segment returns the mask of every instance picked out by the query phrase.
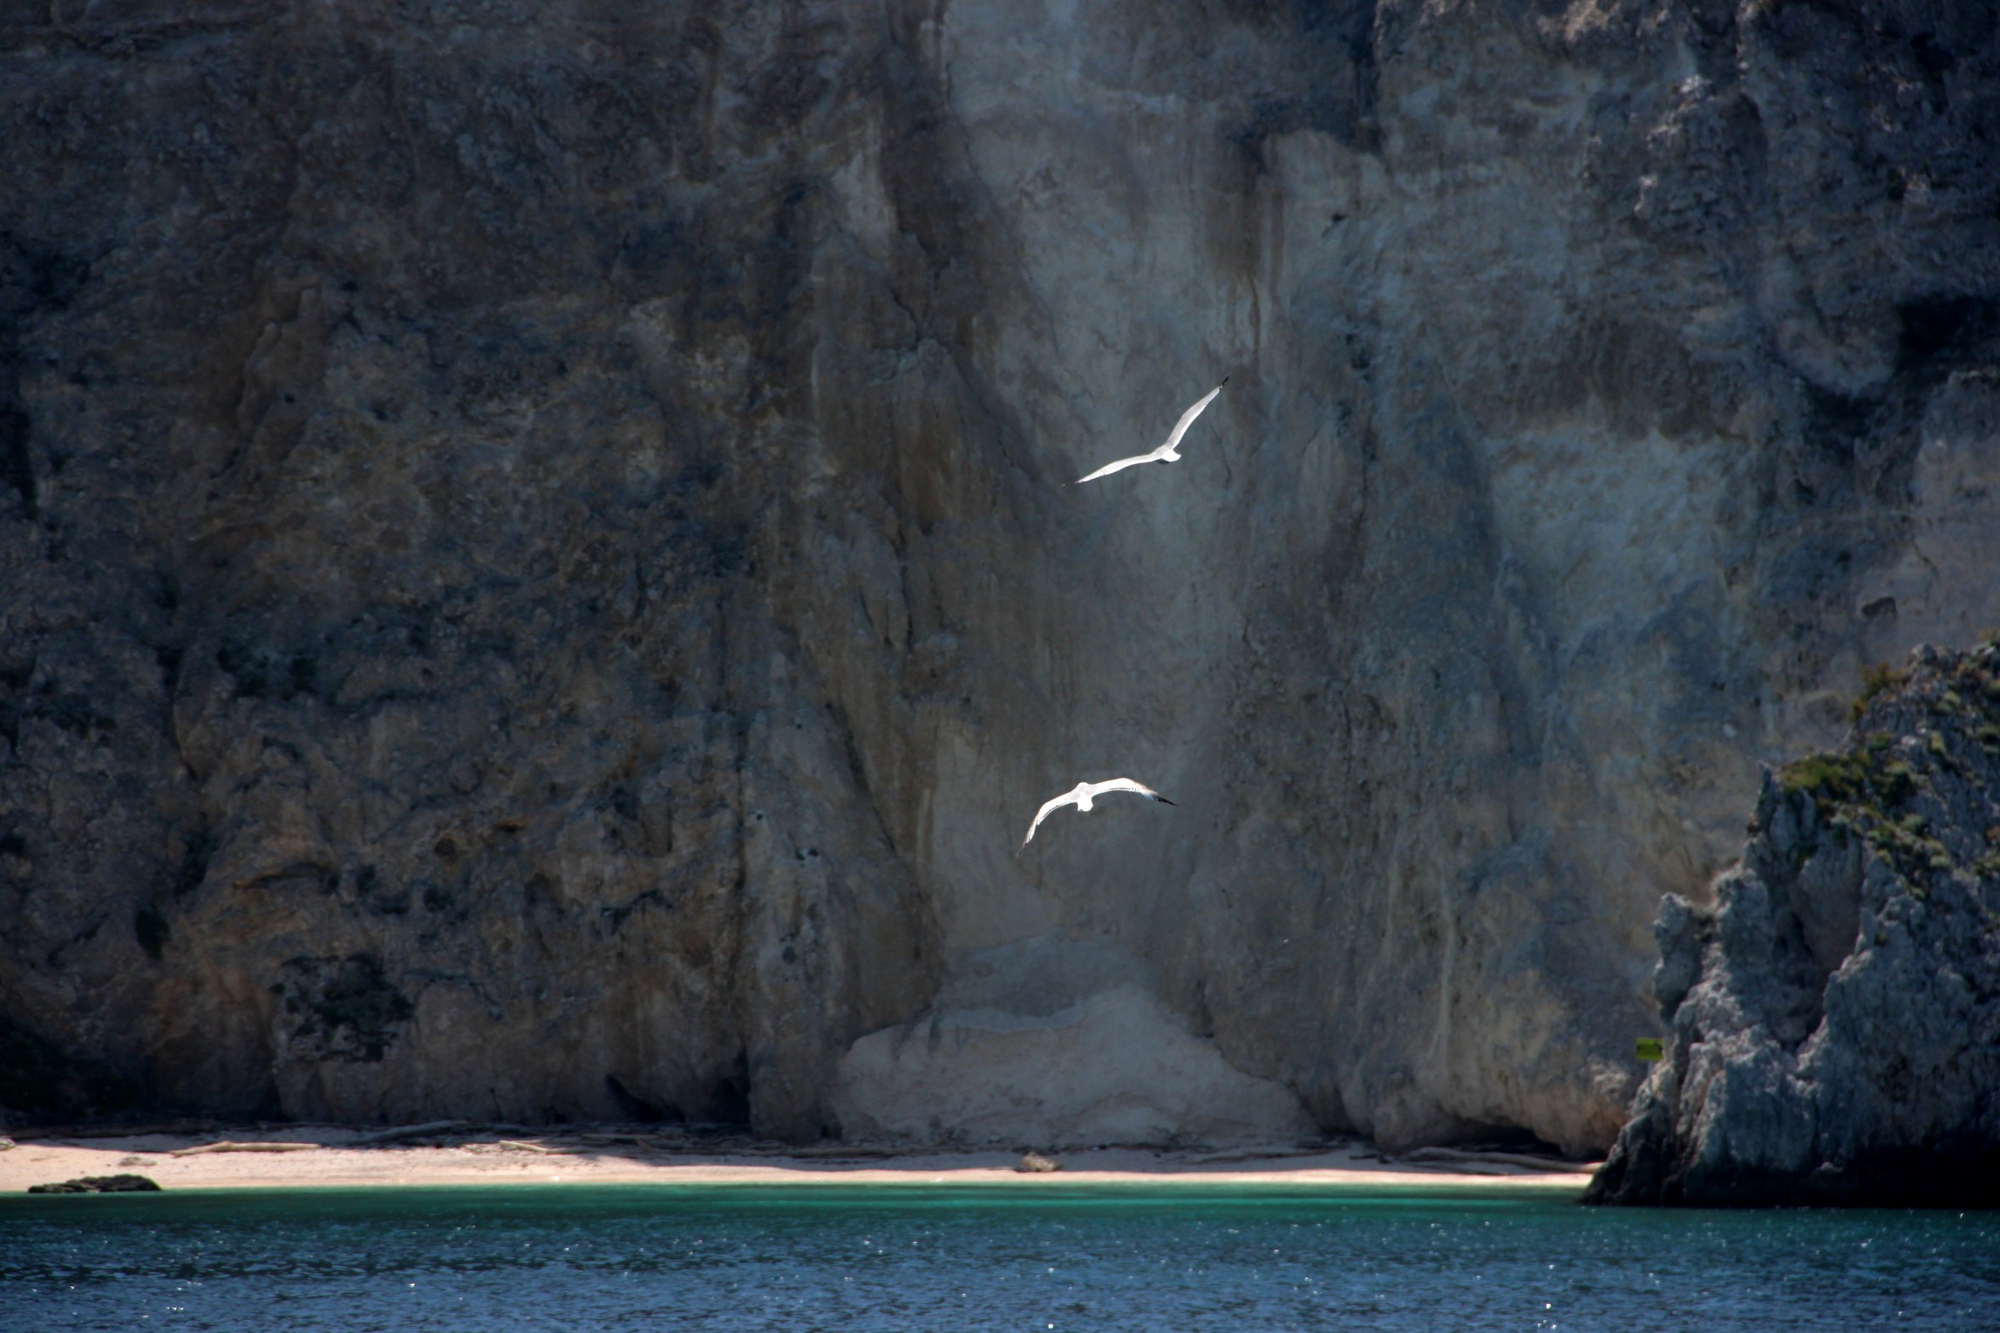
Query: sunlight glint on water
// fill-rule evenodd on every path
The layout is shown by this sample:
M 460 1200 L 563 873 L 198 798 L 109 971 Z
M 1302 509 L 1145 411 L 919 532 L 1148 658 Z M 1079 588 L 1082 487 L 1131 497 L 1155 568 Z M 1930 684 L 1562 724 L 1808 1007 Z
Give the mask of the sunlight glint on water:
M 2000 1213 L 1791 1211 L 1744 1213 L 1590 1210 L 1538 1193 L 1036 1185 L 1029 1189 L 929 1187 L 499 1187 L 0 1199 L 0 1330 L 252 1330 L 715 1329 L 1517 1329 L 1748 1330 L 1869 1327 L 1954 1330 L 2000 1326 Z

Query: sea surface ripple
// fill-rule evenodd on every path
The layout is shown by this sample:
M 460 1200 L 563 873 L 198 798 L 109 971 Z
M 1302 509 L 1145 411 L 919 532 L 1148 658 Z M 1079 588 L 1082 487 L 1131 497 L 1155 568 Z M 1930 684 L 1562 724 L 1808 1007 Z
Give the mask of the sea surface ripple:
M 0 1199 L 0 1328 L 13 1331 L 167 1329 L 285 1331 L 848 1329 L 1169 1330 L 1596 1330 L 1971 1329 L 2000 1327 L 2000 1212 L 1601 1210 L 1530 1191 L 1186 1186 L 1082 1186 L 570 1186 L 211 1192 Z

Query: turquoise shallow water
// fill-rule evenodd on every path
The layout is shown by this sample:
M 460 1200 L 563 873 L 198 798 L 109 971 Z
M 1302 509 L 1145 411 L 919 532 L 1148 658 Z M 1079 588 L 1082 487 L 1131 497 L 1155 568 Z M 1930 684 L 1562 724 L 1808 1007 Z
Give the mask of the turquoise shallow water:
M 0 1329 L 20 1330 L 182 1329 L 280 1331 L 842 1329 L 1175 1330 L 1532 1330 L 2000 1329 L 2000 1213 L 1590 1210 L 1545 1194 L 1137 1186 L 1026 1188 L 553 1186 L 0 1198 Z

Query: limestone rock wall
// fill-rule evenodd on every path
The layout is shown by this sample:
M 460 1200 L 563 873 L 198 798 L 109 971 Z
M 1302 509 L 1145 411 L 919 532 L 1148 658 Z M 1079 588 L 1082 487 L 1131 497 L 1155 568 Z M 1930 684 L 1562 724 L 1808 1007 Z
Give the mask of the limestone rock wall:
M 1831 742 L 1859 666 L 1997 622 L 2000 35 L 1981 6 L 1366 0 L 1276 3 L 349 3 L 201 9 L 133 0 L 0 9 L 0 619 L 0 1017 L 179 1106 L 333 1118 L 675 1114 L 804 1138 L 835 1130 L 865 1069 L 878 1107 L 922 1104 L 933 1069 L 872 1055 L 898 1032 L 1045 1017 L 1046 976 L 1082 956 L 1080 1050 L 1137 1014 L 1323 1129 L 1359 1129 L 1393 1145 L 1518 1130 L 1582 1151 L 1609 1143 L 1634 1082 L 1631 1036 L 1651 1029 L 1648 920 L 1662 892 L 1697 894 L 1727 856 L 1760 759 Z M 1069 817 L 1011 856 L 1034 806 L 1079 778 L 1124 772 L 1182 802 Z M 1176 466 L 1064 484 L 1160 438 L 1182 406 L 1229 374 Z M 1066 1110 L 1025 1105 L 1021 1132 Z
M 1797 761 L 1766 781 L 1742 864 L 1720 878 L 1712 908 L 1667 896 L 1657 923 L 1661 954 L 1654 987 L 1673 1036 L 1668 1058 L 1639 1090 L 1632 1117 L 1590 1188 L 1593 1202 L 1714 1204 L 1993 1204 L 2000 1201 L 2000 640 L 1968 655 L 1919 650 L 1909 671 L 1860 708 L 1852 737 L 1841 751 Z

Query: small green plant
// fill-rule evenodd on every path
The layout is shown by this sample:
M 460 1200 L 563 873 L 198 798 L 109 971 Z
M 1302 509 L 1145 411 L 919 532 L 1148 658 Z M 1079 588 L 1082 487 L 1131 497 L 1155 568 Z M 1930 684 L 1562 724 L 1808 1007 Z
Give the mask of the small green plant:
M 1781 784 L 1788 792 L 1813 793 L 1824 814 L 1831 818 L 1838 806 L 1858 805 L 1863 813 L 1875 812 L 1877 804 L 1895 804 L 1916 791 L 1917 775 L 1908 763 L 1887 759 L 1890 741 L 1885 733 L 1875 733 L 1860 752 L 1810 755 L 1785 766 L 1777 772 Z
M 1893 820 L 1885 820 L 1868 828 L 1864 836 L 1872 847 L 1889 861 L 1905 876 L 1914 876 L 1925 871 L 1949 872 L 1954 864 L 1948 848 L 1938 839 L 1928 835 L 1930 821 L 1926 816 L 1912 812 Z
M 1897 761 L 1886 764 L 1874 777 L 1874 785 L 1885 801 L 1893 803 L 1901 800 L 1913 793 L 1917 785 L 1916 771 L 1906 762 Z
M 1883 692 L 1901 685 L 1909 676 L 1907 669 L 1891 668 L 1885 664 L 1863 665 L 1862 672 L 1862 689 L 1851 708 L 1852 717 L 1858 719 L 1874 699 Z
M 296 957 L 286 962 L 278 989 L 293 1020 L 293 1038 L 316 1048 L 318 1058 L 357 1062 L 379 1062 L 399 1035 L 399 1028 L 416 1014 L 414 1004 L 391 982 L 381 961 L 372 954 L 356 954 L 346 957 Z
M 1867 784 L 1867 769 L 1865 764 L 1854 755 L 1818 754 L 1805 757 L 1783 767 L 1779 773 L 1780 782 L 1786 790 L 1794 792 L 1810 792 L 1823 791 L 1838 801 L 1851 801 L 1861 794 Z

